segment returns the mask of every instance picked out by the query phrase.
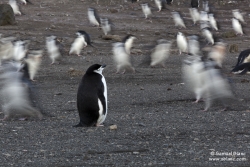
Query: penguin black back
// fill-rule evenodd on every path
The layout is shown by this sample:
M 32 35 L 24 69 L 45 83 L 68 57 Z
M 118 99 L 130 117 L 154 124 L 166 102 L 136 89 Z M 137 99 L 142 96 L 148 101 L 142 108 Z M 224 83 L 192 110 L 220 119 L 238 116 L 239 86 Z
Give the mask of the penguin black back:
M 95 47 L 91 44 L 91 40 L 89 34 L 82 30 L 79 30 L 78 33 L 84 36 L 85 42 L 89 45 L 93 47 Z
M 104 120 L 102 122 L 98 122 L 100 118 L 104 115 L 105 117 L 103 118 L 105 119 L 107 112 L 107 100 L 105 96 L 106 82 L 105 83 L 103 82 L 102 69 L 106 66 L 104 65 L 94 64 L 88 68 L 79 85 L 78 91 L 77 94 L 77 106 L 79 114 L 80 119 L 80 123 L 79 124 L 74 126 L 75 127 L 90 126 L 98 125 L 97 126 L 104 121 Z M 101 111 L 102 113 L 99 112 Z
M 199 0 L 191 0 L 191 7 L 194 8 L 198 8 L 199 6 Z

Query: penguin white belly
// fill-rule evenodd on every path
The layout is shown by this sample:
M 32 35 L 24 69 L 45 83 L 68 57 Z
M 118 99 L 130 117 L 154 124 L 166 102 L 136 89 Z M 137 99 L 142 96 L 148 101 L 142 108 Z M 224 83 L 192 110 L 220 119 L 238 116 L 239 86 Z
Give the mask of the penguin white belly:
M 104 88 L 104 94 L 106 107 L 106 111 L 104 114 L 104 109 L 102 104 L 99 98 L 98 99 L 99 113 L 99 117 L 97 121 L 97 125 L 99 125 L 105 121 L 107 113 L 107 88 L 106 81 L 103 75 L 102 76 L 102 81 Z

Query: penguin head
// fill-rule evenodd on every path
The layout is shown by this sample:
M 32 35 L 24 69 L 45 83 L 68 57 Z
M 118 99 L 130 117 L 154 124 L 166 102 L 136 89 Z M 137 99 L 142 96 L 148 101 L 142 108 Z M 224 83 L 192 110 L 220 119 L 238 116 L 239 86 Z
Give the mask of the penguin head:
M 103 69 L 107 66 L 105 65 L 103 65 L 95 64 L 91 66 L 87 69 L 86 74 L 96 73 L 101 74 L 102 74 Z

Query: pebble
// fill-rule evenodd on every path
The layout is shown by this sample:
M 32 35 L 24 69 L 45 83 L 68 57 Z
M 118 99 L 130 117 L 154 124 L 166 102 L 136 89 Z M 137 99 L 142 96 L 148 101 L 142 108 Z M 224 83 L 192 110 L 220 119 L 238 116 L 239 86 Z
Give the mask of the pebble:
M 111 130 L 117 130 L 117 125 L 112 125 L 108 128 Z

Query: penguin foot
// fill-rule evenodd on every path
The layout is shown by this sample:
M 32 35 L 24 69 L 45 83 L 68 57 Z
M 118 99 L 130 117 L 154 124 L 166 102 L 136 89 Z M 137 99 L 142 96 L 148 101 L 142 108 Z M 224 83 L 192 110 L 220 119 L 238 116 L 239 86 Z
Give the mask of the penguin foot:
M 79 57 L 82 55 L 78 54 L 76 55 Z
M 104 127 L 104 125 L 100 124 L 96 124 L 96 127 Z

